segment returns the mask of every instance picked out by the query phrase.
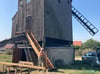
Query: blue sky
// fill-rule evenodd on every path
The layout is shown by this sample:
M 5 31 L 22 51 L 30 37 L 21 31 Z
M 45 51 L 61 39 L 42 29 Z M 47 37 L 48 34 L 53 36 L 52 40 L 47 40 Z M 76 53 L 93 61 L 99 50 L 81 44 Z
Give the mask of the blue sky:
M 0 41 L 11 37 L 11 33 L 12 19 L 13 15 L 16 13 L 17 9 L 17 0 L 1 0 L 0 3 Z
M 78 9 L 86 18 L 100 30 L 100 0 L 73 0 L 73 3 L 72 3 L 74 7 Z M 96 39 L 94 40 L 99 40 L 100 42 L 100 32 L 98 32 L 95 36 L 91 36 L 77 21 L 77 19 L 76 21 L 73 17 L 73 39 L 76 40 L 80 40 L 85 41 L 91 38 Z
M 17 5 L 18 1 L 16 0 L 1 0 L 0 3 L 0 41 L 11 37 L 11 30 L 12 26 L 11 28 L 12 24 L 12 18 L 16 12 L 17 10 Z M 100 6 L 100 0 L 73 0 L 73 3 L 72 3 L 74 7 L 78 9 L 84 16 L 88 18 L 88 20 L 90 20 L 99 30 L 100 28 L 100 8 L 99 10 Z M 73 40 L 84 41 L 88 40 L 88 39 L 92 38 L 96 40 L 99 40 L 100 42 L 100 32 L 99 32 L 94 36 L 93 37 L 78 23 L 73 17 Z

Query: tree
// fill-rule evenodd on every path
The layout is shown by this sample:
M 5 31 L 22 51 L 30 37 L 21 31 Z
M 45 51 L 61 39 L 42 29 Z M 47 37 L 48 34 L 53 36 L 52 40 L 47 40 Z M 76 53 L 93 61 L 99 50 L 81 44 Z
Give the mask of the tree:
M 99 46 L 100 46 L 100 42 L 92 39 L 91 39 L 87 40 L 87 41 L 83 43 L 82 47 L 84 48 L 88 48 L 95 49 Z

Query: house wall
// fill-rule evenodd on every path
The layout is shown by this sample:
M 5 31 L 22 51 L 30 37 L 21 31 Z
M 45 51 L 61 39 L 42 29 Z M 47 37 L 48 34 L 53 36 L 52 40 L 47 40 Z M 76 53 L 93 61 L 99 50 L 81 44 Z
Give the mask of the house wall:
M 32 20 L 31 31 L 34 35 L 38 41 L 42 41 L 43 37 L 44 29 L 44 0 L 32 0 Z
M 54 64 L 55 64 L 57 60 L 62 60 L 63 61 L 63 65 L 65 65 L 65 66 L 74 64 L 74 51 L 73 47 L 49 47 L 45 48 L 47 49 L 47 54 L 49 58 L 52 62 Z
M 24 9 L 25 5 L 24 7 L 24 0 L 19 0 L 18 3 L 18 24 L 17 28 L 18 26 L 18 31 L 16 32 L 23 32 L 24 28 L 24 15 L 25 17 Z
M 13 37 L 17 36 L 15 34 L 18 30 L 18 11 L 12 19 L 12 37 Z
M 45 31 L 46 37 L 58 39 L 72 41 L 72 15 L 71 8 L 71 4 L 70 0 L 43 0 L 45 1 L 44 4 L 44 19 Z

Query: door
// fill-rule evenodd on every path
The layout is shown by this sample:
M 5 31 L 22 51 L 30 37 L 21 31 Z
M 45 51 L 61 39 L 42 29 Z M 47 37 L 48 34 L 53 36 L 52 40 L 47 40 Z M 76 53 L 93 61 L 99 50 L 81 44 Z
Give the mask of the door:
M 32 16 L 27 16 L 26 19 L 26 32 L 31 32 L 31 28 L 32 20 Z

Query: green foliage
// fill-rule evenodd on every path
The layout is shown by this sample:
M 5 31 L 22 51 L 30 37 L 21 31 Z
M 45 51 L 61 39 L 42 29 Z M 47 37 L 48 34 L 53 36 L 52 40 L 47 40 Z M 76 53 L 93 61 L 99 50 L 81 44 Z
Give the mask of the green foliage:
M 74 46 L 75 51 L 76 50 L 78 50 L 82 47 L 78 46 Z
M 87 48 L 96 49 L 99 45 L 100 47 L 100 42 L 92 39 L 90 39 L 88 40 L 82 44 L 81 48 L 84 49 L 84 48 L 87 49 Z
M 95 48 L 100 47 L 100 42 L 96 40 L 92 39 L 90 39 L 85 42 L 81 44 L 83 45 L 79 46 L 74 46 L 75 51 L 76 50 L 83 49 L 97 49 Z
M 5 53 L 8 55 L 13 55 L 13 51 L 9 50 Z

